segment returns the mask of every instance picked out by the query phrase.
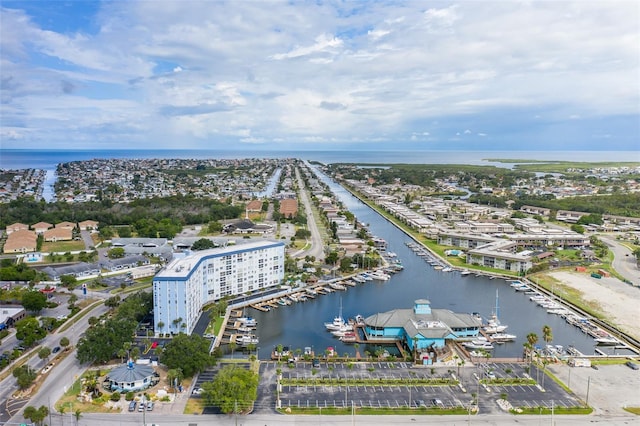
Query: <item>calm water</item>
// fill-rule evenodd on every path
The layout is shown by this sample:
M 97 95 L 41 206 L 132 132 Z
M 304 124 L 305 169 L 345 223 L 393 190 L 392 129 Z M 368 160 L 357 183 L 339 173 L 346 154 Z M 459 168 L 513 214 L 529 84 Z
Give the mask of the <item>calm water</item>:
M 509 325 L 507 332 L 518 335 L 517 341 L 498 346 L 493 352 L 496 357 L 520 357 L 527 333 L 534 332 L 541 338 L 543 325 L 550 325 L 554 336 L 553 343 L 566 346 L 571 344 L 586 354 L 594 354 L 594 343 L 592 339 L 568 324 L 559 316 L 550 314 L 529 300 L 529 296 L 516 292 L 503 280 L 474 276 L 460 276 L 458 272 L 446 273 L 435 270 L 421 258 L 415 255 L 405 244 L 409 239 L 405 234 L 335 183 L 324 179 L 347 207 L 362 222 L 367 223 L 374 234 L 383 238 L 389 243 L 389 251 L 396 252 L 406 268 L 384 283 L 371 282 L 348 288 L 347 292 L 335 292 L 306 302 L 278 308 L 266 313 L 250 310 L 252 315 L 258 320 L 258 335 L 260 339 L 260 357 L 266 359 L 277 344 L 302 349 L 306 346 L 312 346 L 316 352 L 323 352 L 329 345 L 341 353 L 355 354 L 353 346 L 344 344 L 325 331 L 324 322 L 331 321 L 338 312 L 342 302 L 344 317 L 352 317 L 358 314 L 365 316 L 398 308 L 411 308 L 415 299 L 426 298 L 430 300 L 433 308 L 449 309 L 455 312 L 480 312 L 485 318 L 493 313 L 496 303 L 496 289 L 499 293 L 499 314 L 502 322 Z M 360 346 L 361 353 L 366 347 Z

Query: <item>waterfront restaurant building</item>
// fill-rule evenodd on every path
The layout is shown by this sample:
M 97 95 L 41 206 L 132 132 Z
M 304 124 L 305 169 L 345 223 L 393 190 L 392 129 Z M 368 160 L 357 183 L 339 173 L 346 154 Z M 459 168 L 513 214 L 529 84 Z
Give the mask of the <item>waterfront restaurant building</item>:
M 204 305 L 218 300 L 226 296 L 234 296 L 262 290 L 280 285 L 284 277 L 285 243 L 265 240 L 236 245 L 195 252 L 185 257 L 175 259 L 156 274 L 153 281 L 154 315 L 155 335 L 178 332 L 191 333 L 198 320 Z
M 397 309 L 372 315 L 365 319 L 365 331 L 367 339 L 378 341 L 390 340 L 388 343 L 403 342 L 409 347 L 419 352 L 432 348 L 444 348 L 447 340 L 466 340 L 478 336 L 481 322 L 472 315 L 464 313 L 455 313 L 446 309 L 432 309 L 429 300 L 420 299 L 415 301 L 413 309 Z

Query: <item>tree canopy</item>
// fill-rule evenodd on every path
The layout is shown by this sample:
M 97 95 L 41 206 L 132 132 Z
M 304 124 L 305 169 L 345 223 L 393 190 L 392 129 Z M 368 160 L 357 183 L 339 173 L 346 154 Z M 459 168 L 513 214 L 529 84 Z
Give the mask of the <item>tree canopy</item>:
M 88 329 L 85 334 L 79 341 L 77 345 L 77 359 L 82 363 L 105 363 L 115 356 L 119 348 L 123 347 L 124 343 L 130 341 L 131 337 L 135 330 L 136 323 L 128 319 L 118 318 L 111 318 Z
M 39 313 L 43 309 L 45 308 L 47 301 L 47 297 L 42 292 L 38 291 L 28 291 L 22 294 L 22 306 L 27 310 L 35 313 Z
M 192 246 L 191 249 L 195 251 L 197 251 L 209 249 L 213 248 L 216 246 L 214 242 L 209 239 L 205 238 L 201 238 L 201 239 L 195 241 Z
M 176 369 L 181 368 L 185 377 L 190 377 L 206 368 L 215 364 L 215 358 L 209 353 L 210 341 L 202 336 L 196 335 L 188 335 L 181 333 L 173 338 L 165 347 L 160 357 L 160 361 L 170 369 Z
M 258 375 L 250 370 L 231 365 L 225 367 L 220 370 L 213 382 L 205 382 L 202 386 L 203 391 L 202 395 L 207 405 L 212 405 L 220 408 L 222 412 L 227 414 L 235 412 L 243 412 L 250 408 L 252 404 L 257 398 L 257 391 L 259 380 Z
M 27 317 L 19 321 L 15 324 L 16 330 L 16 338 L 21 341 L 27 347 L 31 347 L 38 341 L 44 338 L 47 333 L 45 329 L 41 327 L 39 321 L 35 318 L 31 317 Z

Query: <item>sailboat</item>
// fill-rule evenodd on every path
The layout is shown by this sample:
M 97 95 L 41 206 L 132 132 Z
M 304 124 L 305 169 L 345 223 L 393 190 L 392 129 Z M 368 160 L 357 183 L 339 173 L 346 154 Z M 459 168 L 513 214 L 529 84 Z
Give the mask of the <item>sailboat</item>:
M 508 325 L 504 325 L 500 323 L 498 316 L 499 312 L 499 302 L 498 289 L 496 289 L 496 304 L 494 313 L 492 315 L 488 320 L 487 324 L 483 328 L 484 332 L 487 334 L 503 333 L 508 327 Z
M 339 312 L 338 316 L 334 317 L 333 321 L 324 323 L 327 330 L 332 331 L 350 331 L 354 328 L 344 320 L 342 313 L 342 300 L 340 297 L 340 305 Z

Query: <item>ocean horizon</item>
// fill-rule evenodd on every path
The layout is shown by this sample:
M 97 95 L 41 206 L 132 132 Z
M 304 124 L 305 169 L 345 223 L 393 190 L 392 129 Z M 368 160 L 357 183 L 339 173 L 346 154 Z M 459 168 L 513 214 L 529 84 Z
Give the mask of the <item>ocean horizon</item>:
M 327 164 L 332 163 L 405 164 L 448 164 L 493 165 L 501 167 L 511 167 L 516 163 L 493 162 L 488 159 L 506 159 L 530 161 L 619 162 L 640 162 L 640 151 L 535 151 L 501 150 L 497 151 L 485 150 L 472 151 L 450 150 L 282 150 L 160 149 L 124 149 L 110 150 L 106 149 L 62 150 L 2 149 L 0 153 L 0 169 L 22 169 L 31 168 L 55 171 L 57 164 L 74 161 L 83 161 L 95 159 L 150 159 L 154 158 L 165 159 L 232 159 L 255 158 L 298 158 Z

